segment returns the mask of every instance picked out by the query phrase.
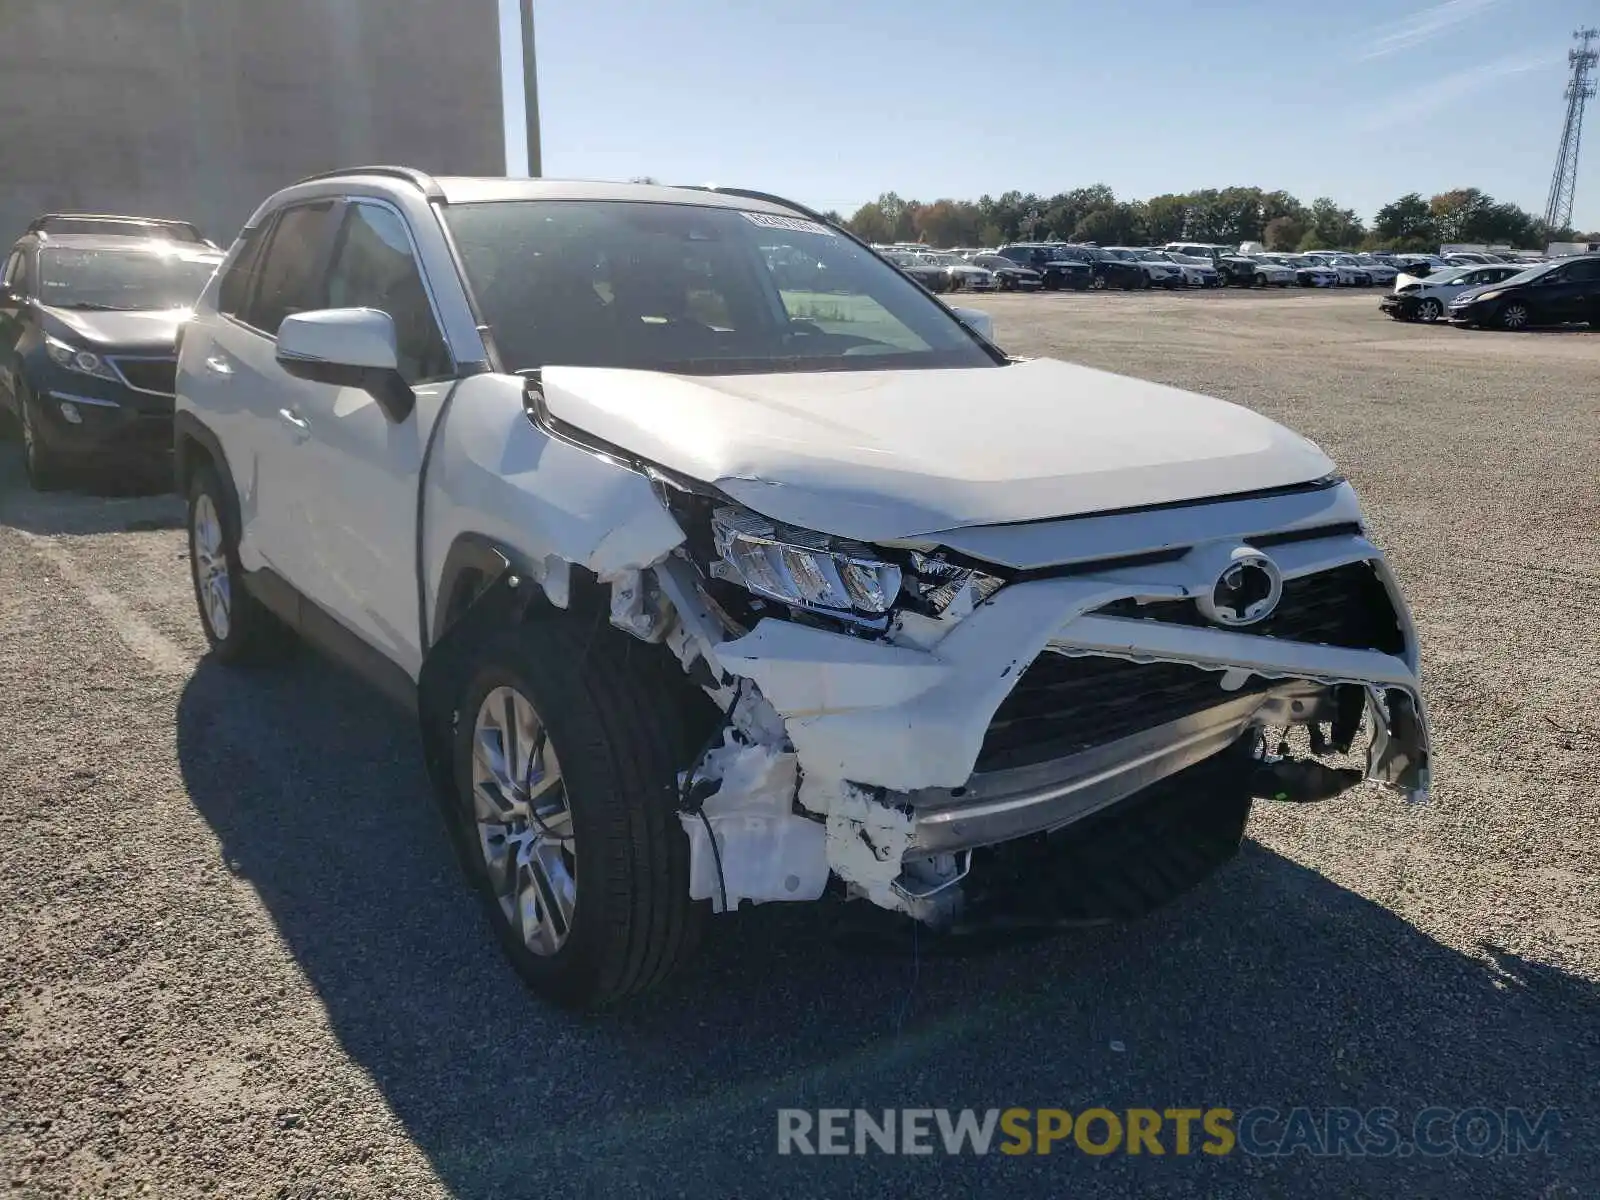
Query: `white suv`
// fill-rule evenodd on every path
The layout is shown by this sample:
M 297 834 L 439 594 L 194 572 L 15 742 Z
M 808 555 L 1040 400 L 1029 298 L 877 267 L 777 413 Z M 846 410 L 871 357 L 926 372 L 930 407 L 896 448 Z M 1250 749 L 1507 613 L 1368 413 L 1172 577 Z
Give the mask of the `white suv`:
M 270 198 L 251 219 L 184 328 L 175 429 L 200 618 L 218 660 L 267 659 L 296 634 L 323 647 L 416 711 L 428 768 L 511 959 L 538 991 L 565 1004 L 602 1005 L 656 982 L 688 951 L 708 914 L 752 903 L 853 896 L 932 925 L 1137 912 L 1195 881 L 1237 849 L 1253 795 L 1319 800 L 1368 778 L 1425 796 L 1428 754 L 1411 621 L 1351 490 L 1316 446 L 1260 416 L 1222 401 L 1047 359 L 1019 361 L 849 235 L 795 205 L 756 193 L 503 179 L 437 179 L 390 167 L 308 179 Z M 769 264 L 799 257 L 817 266 L 798 290 Z

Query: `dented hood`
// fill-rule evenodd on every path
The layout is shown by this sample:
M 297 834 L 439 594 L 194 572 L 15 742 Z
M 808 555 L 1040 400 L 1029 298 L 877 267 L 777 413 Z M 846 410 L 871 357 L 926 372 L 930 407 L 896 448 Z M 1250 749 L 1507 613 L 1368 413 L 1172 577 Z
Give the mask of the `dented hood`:
M 541 372 L 546 403 L 553 417 L 644 459 L 709 484 L 771 519 L 868 542 L 902 539 L 953 528 L 1070 516 L 1273 488 L 1314 480 L 1332 471 L 1332 462 L 1312 443 L 1246 408 L 1178 389 L 1042 358 L 1003 367 L 940 370 L 800 373 L 706 377 L 596 368 L 550 367 Z

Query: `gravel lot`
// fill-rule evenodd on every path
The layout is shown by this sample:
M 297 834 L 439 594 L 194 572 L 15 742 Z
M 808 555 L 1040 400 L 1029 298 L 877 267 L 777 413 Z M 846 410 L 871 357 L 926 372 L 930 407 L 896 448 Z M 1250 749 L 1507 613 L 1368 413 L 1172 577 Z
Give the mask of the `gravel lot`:
M 579 1020 L 534 1003 L 503 965 L 453 863 L 408 726 L 355 684 L 307 657 L 275 674 L 234 675 L 203 661 L 172 497 L 32 496 L 10 445 L 0 447 L 0 1187 L 19 1195 L 527 1197 L 539 1194 L 961 1196 L 998 1186 L 1009 1196 L 1600 1196 L 1600 902 L 1595 851 L 1600 771 L 1600 335 L 1466 333 L 1390 323 L 1367 293 L 986 297 L 1003 344 L 1212 393 L 1279 417 L 1329 448 L 1358 486 L 1416 607 L 1435 731 L 1436 797 L 1422 810 L 1365 791 L 1319 807 L 1258 807 L 1245 855 L 1185 901 L 1144 922 L 966 959 L 876 960 L 840 949 L 816 911 L 774 905 L 726 920 L 689 976 L 635 1009 Z M 776 1107 L 1204 1107 L 1396 1108 L 1403 1124 L 1426 1106 L 1559 1109 L 1551 1153 L 1514 1158 L 1125 1157 L 796 1159 L 776 1156 Z

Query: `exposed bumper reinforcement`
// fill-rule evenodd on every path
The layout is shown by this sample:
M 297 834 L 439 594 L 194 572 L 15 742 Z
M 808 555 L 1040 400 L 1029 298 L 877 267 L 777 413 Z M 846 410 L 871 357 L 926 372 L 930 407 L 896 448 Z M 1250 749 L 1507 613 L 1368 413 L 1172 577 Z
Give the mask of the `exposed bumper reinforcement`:
M 963 789 L 923 789 L 904 797 L 915 811 L 911 850 L 927 853 L 942 853 L 989 845 L 1057 828 L 1078 821 L 1227 748 L 1250 726 L 1307 720 L 1327 694 L 1327 688 L 1298 681 L 1264 693 L 1254 693 L 1060 760 L 1012 770 L 975 774 Z

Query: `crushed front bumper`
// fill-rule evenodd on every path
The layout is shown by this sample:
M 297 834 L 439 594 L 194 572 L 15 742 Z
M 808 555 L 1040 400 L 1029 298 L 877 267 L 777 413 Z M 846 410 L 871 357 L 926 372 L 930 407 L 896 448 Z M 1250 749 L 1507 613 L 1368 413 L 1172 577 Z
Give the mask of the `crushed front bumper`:
M 752 683 L 779 714 L 801 770 L 800 803 L 829 822 L 830 865 L 881 904 L 903 861 L 984 846 L 1062 827 L 1095 813 L 1230 746 L 1251 731 L 1328 721 L 1336 693 L 1363 695 L 1368 739 L 1363 775 L 1418 802 L 1427 797 L 1429 746 L 1411 620 L 1379 550 L 1360 533 L 1354 494 L 1341 484 L 1312 506 L 1298 502 L 1302 528 L 1286 535 L 1270 519 L 1281 508 L 1271 501 L 1195 507 L 1191 531 L 1206 534 L 1167 560 L 1080 570 L 1066 562 L 1059 577 L 1031 578 L 1005 586 L 947 629 L 900 628 L 882 641 L 771 618 L 715 651 L 719 667 Z M 1203 693 L 1173 719 L 1141 723 L 1135 696 L 1128 731 L 1061 756 L 1000 770 L 978 769 L 992 720 L 1019 680 L 1042 655 L 1182 666 L 1215 681 L 1214 704 Z M 1216 584 L 1217 551 L 1276 530 L 1273 539 L 1260 537 L 1285 582 L 1361 563 L 1370 567 L 1392 606 L 1401 645 L 1397 653 L 1295 640 L 1195 622 L 1173 622 L 1102 611 L 1122 600 L 1143 604 L 1190 600 Z M 873 854 L 848 865 L 833 861 L 835 843 L 845 854 L 867 811 L 898 817 L 865 836 Z M 1170 513 L 1096 519 L 1131 524 L 1156 519 L 1168 539 L 1176 532 Z M 1125 542 L 1131 554 L 1148 550 L 1136 534 Z

